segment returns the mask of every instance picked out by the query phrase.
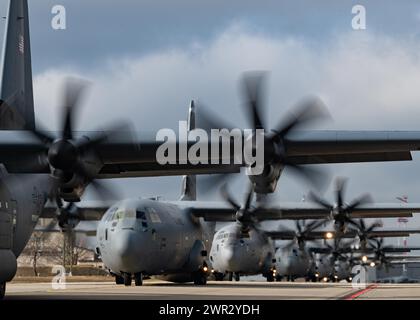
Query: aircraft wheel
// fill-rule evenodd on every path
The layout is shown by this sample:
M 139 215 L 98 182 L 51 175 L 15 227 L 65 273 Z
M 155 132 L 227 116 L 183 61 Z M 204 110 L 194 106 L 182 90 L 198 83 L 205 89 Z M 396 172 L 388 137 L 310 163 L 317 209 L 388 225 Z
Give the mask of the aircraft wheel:
M 214 273 L 215 280 L 218 281 L 223 281 L 224 277 L 224 274 L 222 273 Z
M 143 284 L 143 274 L 141 273 L 136 273 L 134 276 L 135 282 L 135 286 L 142 286 Z
M 124 281 L 124 285 L 127 286 L 131 286 L 132 282 L 132 278 L 131 274 L 127 273 L 124 273 L 123 275 Z
M 228 280 L 231 281 L 233 280 L 233 274 L 234 273 L 230 272 L 228 274 Z
M 0 283 L 0 300 L 4 298 L 5 296 L 6 287 L 6 283 Z
M 235 281 L 240 281 L 240 274 L 239 273 L 235 273 Z
M 273 282 L 274 280 L 274 275 L 273 277 L 272 273 L 268 273 L 266 278 L 267 280 L 267 282 Z
M 278 275 L 276 275 L 276 280 L 277 282 L 281 282 L 282 280 L 282 276 Z
M 196 272 L 193 277 L 195 286 L 196 285 L 206 285 L 207 283 L 207 276 L 204 274 L 200 272 Z
M 117 285 L 121 285 L 124 284 L 124 278 L 122 276 L 116 275 L 115 276 L 115 282 Z

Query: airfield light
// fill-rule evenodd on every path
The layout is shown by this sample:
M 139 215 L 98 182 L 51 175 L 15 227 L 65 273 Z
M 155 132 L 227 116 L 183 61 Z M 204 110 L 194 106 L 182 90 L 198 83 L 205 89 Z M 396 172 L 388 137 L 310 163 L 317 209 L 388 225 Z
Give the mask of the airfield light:
M 368 259 L 367 256 L 363 256 L 362 259 L 363 262 L 367 262 Z
M 319 273 L 316 273 L 315 276 L 316 277 L 318 278 L 319 277 Z
M 326 278 L 325 276 L 323 279 L 324 282 L 327 282 L 328 280 L 327 276 Z
M 325 236 L 326 236 L 326 239 L 332 239 L 333 238 L 333 234 L 331 232 L 327 232 Z
M 375 267 L 375 263 L 373 262 L 371 262 L 370 265 L 371 267 Z

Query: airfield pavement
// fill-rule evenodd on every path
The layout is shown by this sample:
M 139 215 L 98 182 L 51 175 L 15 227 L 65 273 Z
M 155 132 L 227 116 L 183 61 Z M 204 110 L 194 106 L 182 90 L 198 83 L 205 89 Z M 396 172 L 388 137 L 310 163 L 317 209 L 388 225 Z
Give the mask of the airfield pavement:
M 65 289 L 53 289 L 51 283 L 32 283 L 11 282 L 7 287 L 6 300 L 57 300 L 89 299 L 98 300 L 106 299 L 119 300 L 140 300 L 155 299 L 176 300 L 180 299 L 205 300 L 255 300 L 262 299 L 266 300 L 279 299 L 344 299 L 348 300 L 357 299 L 420 299 L 420 284 L 378 284 L 368 285 L 366 289 L 356 289 L 347 283 L 309 283 L 297 282 L 293 283 L 281 282 L 270 283 L 249 281 L 233 282 L 217 282 L 211 281 L 205 286 L 195 286 L 191 284 L 176 284 L 160 281 L 145 281 L 142 287 L 116 285 L 111 282 L 68 282 Z

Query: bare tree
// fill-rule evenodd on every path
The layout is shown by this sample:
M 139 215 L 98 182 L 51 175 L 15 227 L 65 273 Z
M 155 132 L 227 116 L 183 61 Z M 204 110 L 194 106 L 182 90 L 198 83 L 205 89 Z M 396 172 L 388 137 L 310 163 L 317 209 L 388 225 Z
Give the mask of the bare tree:
M 34 275 L 38 277 L 39 275 L 37 265 L 38 267 L 38 261 L 41 256 L 43 251 L 44 245 L 49 235 L 49 234 L 44 232 L 38 231 L 34 231 L 24 251 L 30 258 L 33 269 Z

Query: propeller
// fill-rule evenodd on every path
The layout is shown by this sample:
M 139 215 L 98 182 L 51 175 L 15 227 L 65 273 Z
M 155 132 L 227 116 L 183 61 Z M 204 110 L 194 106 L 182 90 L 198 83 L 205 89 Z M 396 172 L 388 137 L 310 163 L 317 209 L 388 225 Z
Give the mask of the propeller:
M 364 194 L 354 200 L 348 204 L 344 202 L 344 196 L 347 180 L 343 178 L 337 178 L 335 184 L 336 182 L 335 197 L 335 204 L 333 204 L 320 197 L 314 193 L 310 191 L 309 197 L 312 201 L 329 210 L 330 214 L 330 218 L 335 221 L 335 225 L 339 232 L 344 233 L 348 224 L 358 227 L 360 226 L 350 218 L 350 214 L 356 209 L 360 206 L 372 202 L 371 194 Z
M 288 156 L 286 149 L 287 141 L 291 135 L 295 133 L 297 129 L 303 128 L 315 122 L 326 118 L 330 118 L 328 111 L 322 101 L 318 98 L 308 98 L 303 101 L 294 108 L 293 112 L 289 112 L 283 120 L 271 130 L 267 126 L 264 115 L 264 92 L 266 76 L 266 72 L 249 72 L 244 74 L 241 83 L 243 99 L 244 100 L 243 109 L 253 133 L 253 153 L 257 152 L 257 146 L 254 138 L 258 129 L 264 129 L 264 158 L 265 170 L 263 175 L 270 171 L 269 166 L 275 166 L 279 168 L 277 179 L 282 169 L 286 167 L 296 174 L 318 187 L 320 187 L 327 182 L 328 176 L 326 172 L 317 168 L 301 165 L 293 158 Z M 221 128 L 231 129 L 233 127 L 216 116 L 212 116 L 208 110 L 200 115 L 198 121 L 200 128 L 207 130 Z M 268 192 L 261 192 L 254 190 L 259 193 L 270 193 L 274 191 Z
M 387 256 L 386 255 L 386 250 L 389 249 L 393 249 L 393 247 L 391 246 L 384 246 L 384 239 L 382 238 L 380 239 L 375 239 L 373 243 L 372 244 L 372 249 L 374 250 L 375 258 L 376 263 L 377 263 L 381 266 L 385 266 L 385 267 L 387 271 L 391 263 Z
M 331 259 L 329 259 L 329 261 L 331 265 L 335 265 L 335 262 L 339 260 L 344 261 L 349 261 L 349 257 L 345 254 L 349 252 L 350 247 L 350 243 L 345 244 L 342 246 L 340 246 L 341 239 L 340 238 L 336 238 L 335 240 L 334 238 L 334 244 L 333 246 L 328 243 L 325 244 L 326 246 L 329 250 L 329 254 L 331 255 Z
M 255 226 L 258 222 L 255 216 L 256 208 L 251 207 L 251 204 L 253 196 L 253 187 L 251 183 L 245 196 L 244 202 L 241 206 L 232 196 L 229 192 L 225 183 L 221 188 L 221 194 L 223 198 L 236 212 L 236 220 L 239 225 L 241 229 L 242 236 L 246 236 L 250 230 L 250 228 Z
M 324 221 L 316 220 L 312 221 L 306 225 L 300 220 L 295 220 L 295 231 L 281 226 L 282 231 L 285 231 L 294 234 L 294 239 L 287 244 L 283 249 L 290 250 L 296 243 L 300 250 L 304 250 L 305 242 L 314 240 L 310 235 L 311 232 L 317 229 L 323 225 Z
M 371 236 L 371 232 L 378 228 L 382 226 L 382 224 L 379 220 L 373 223 L 369 226 L 367 227 L 365 222 L 364 219 L 359 219 L 359 221 L 353 220 L 352 223 L 355 227 L 355 229 L 358 235 L 358 239 L 361 244 L 362 249 L 367 249 L 368 245 L 372 245 L 372 242 L 375 241 Z
M 109 130 L 107 134 L 103 132 L 97 132 L 87 138 L 86 136 L 78 137 L 74 136 L 74 119 L 82 97 L 86 89 L 87 83 L 83 81 L 74 79 L 67 79 L 63 92 L 62 103 L 63 114 L 62 123 L 62 130 L 60 135 L 54 136 L 48 131 L 37 129 L 32 129 L 32 133 L 43 145 L 42 150 L 38 153 L 26 160 L 22 166 L 29 170 L 33 169 L 37 172 L 50 172 L 50 180 L 51 186 L 49 194 L 50 200 L 57 201 L 58 197 L 62 196 L 62 190 L 66 188 L 77 191 L 76 193 L 79 198 L 85 187 L 89 182 L 97 194 L 108 197 L 114 193 L 101 183 L 95 180 L 95 168 L 92 167 L 91 161 L 87 161 L 88 156 L 94 154 L 96 148 L 99 144 L 107 139 L 110 131 L 114 133 L 127 128 L 127 124 L 120 124 Z M 68 185 L 72 181 L 78 181 L 73 185 Z
M 72 202 L 80 201 L 80 197 L 88 183 L 100 199 L 118 199 L 117 193 L 95 178 L 97 168 L 95 154 L 97 146 L 108 139 L 110 135 L 124 132 L 128 133 L 131 128 L 127 123 L 120 123 L 105 131 L 92 132 L 89 136 L 75 136 L 74 132 L 75 122 L 75 116 L 87 87 L 87 82 L 79 79 L 67 78 L 64 85 L 61 106 L 63 111 L 62 120 L 62 129 L 59 135 L 54 135 L 50 132 L 39 128 L 30 130 L 32 134 L 41 144 L 41 150 L 32 156 L 20 162 L 21 166 L 28 171 L 39 172 L 49 172 L 49 186 L 48 199 L 57 206 L 57 220 L 61 230 L 71 232 L 80 220 L 76 207 Z M 71 202 L 64 207 L 63 200 Z

